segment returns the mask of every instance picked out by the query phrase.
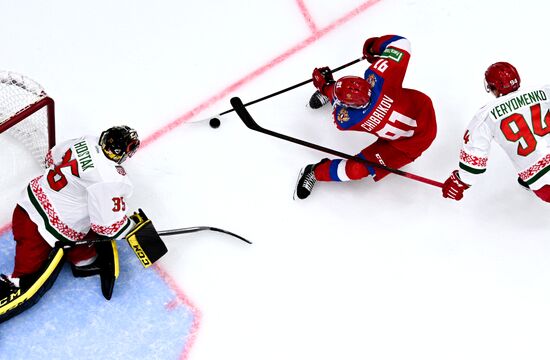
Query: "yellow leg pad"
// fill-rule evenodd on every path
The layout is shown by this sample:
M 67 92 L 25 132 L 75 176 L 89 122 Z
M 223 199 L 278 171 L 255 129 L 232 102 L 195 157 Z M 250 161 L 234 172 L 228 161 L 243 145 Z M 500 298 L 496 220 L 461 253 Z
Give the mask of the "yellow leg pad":
M 115 240 L 112 240 L 111 243 L 113 251 L 114 271 L 114 275 L 116 279 L 119 277 L 120 270 L 119 259 L 118 250 L 117 245 Z
M 46 267 L 35 282 L 25 291 L 22 289 L 6 298 L 0 300 L 0 322 L 1 322 L 25 310 L 35 304 L 39 299 L 51 286 L 55 280 L 63 264 L 64 250 L 61 248 L 53 248 L 51 257 Z M 12 311 L 14 314 L 10 314 Z

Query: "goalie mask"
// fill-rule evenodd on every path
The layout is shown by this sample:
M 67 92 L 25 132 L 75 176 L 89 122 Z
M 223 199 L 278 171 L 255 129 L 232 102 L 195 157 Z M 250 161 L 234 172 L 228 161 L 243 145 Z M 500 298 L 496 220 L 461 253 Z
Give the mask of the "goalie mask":
M 137 150 L 140 144 L 137 132 L 133 129 L 127 126 L 115 126 L 104 131 L 100 136 L 99 143 L 105 156 L 109 159 L 121 165 L 128 157 L 132 157 Z
M 334 90 L 334 98 L 341 106 L 356 108 L 363 108 L 369 105 L 371 94 L 371 87 L 367 81 L 361 77 L 351 76 L 344 76 L 335 83 Z

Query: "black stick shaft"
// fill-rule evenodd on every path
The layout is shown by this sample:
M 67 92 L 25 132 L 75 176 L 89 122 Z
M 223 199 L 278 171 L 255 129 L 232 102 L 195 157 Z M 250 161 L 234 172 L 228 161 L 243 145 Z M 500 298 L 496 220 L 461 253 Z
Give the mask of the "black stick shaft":
M 299 83 L 286 88 L 265 96 L 249 102 L 244 104 L 244 106 L 248 106 L 265 100 L 276 96 L 281 94 L 292 90 L 312 82 L 311 77 L 310 79 L 303 81 Z M 331 70 L 332 73 L 336 72 L 343 69 L 355 64 L 363 60 L 363 57 L 361 57 Z M 221 116 L 230 113 L 236 110 L 233 108 L 222 112 L 217 116 Z
M 264 128 L 257 124 L 248 111 L 240 98 L 234 96 L 230 101 L 234 109 L 240 118 L 248 128 L 275 137 L 310 148 L 334 155 L 338 157 L 361 162 L 390 172 L 402 176 L 431 185 L 442 188 L 443 184 L 440 182 L 400 170 L 391 168 L 380 164 L 371 162 L 358 157 L 354 156 L 335 150 L 328 148 L 299 139 Z
M 167 236 L 183 234 L 196 232 L 201 231 L 211 231 L 223 233 L 232 236 L 241 240 L 249 244 L 253 243 L 243 237 L 229 231 L 214 227 L 206 226 L 196 226 L 194 227 L 158 231 L 159 236 Z M 111 241 L 112 240 L 122 240 L 124 239 L 97 238 L 99 239 L 94 239 L 77 241 L 69 245 L 64 245 L 63 248 L 70 248 L 79 245 L 92 244 Z

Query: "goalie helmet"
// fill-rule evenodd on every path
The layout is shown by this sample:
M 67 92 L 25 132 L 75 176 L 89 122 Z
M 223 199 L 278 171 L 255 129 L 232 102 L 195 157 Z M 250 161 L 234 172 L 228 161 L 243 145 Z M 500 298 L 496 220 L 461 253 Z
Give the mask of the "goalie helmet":
M 515 67 L 507 62 L 498 62 L 489 66 L 485 73 L 485 83 L 487 92 L 497 91 L 499 95 L 506 95 L 519 89 L 521 79 Z
M 351 76 L 346 76 L 339 79 L 334 86 L 334 98 L 340 105 L 355 108 L 363 108 L 369 105 L 371 94 L 371 87 L 367 81 L 361 77 Z
M 105 156 L 109 159 L 121 165 L 128 157 L 132 157 L 140 145 L 140 141 L 137 132 L 133 129 L 127 126 L 115 126 L 103 131 L 99 139 L 99 143 Z

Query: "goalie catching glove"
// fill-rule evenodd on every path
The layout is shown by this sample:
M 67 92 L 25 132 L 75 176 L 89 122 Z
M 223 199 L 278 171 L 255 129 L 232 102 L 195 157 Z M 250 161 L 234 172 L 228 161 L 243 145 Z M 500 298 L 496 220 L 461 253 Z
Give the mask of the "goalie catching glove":
M 134 252 L 145 268 L 150 266 L 164 255 L 168 251 L 164 243 L 158 234 L 152 222 L 146 216 L 142 209 L 137 209 L 139 210 L 129 217 L 137 224 L 134 227 L 125 237 Z

